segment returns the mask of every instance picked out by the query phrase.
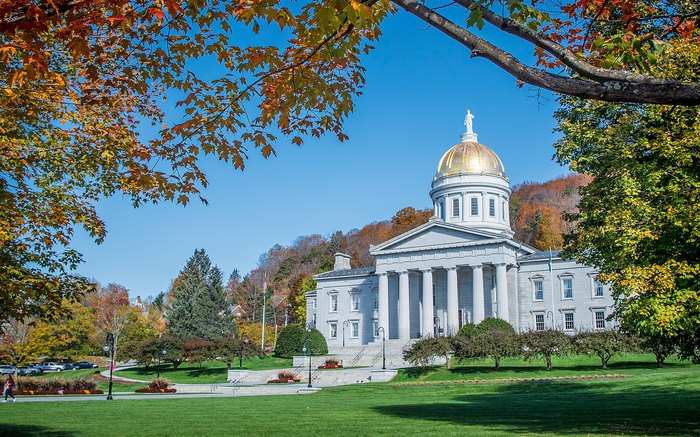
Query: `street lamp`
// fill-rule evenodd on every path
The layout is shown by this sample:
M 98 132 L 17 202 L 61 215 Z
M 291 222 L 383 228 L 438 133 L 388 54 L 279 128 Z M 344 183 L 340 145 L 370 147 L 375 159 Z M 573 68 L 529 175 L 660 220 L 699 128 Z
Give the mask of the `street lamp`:
M 167 353 L 167 349 L 164 347 L 162 343 L 160 345 L 161 350 L 159 351 L 158 358 L 157 378 L 160 379 L 161 363 L 161 354 L 163 358 L 164 358 Z
M 378 327 L 377 332 L 381 331 L 382 335 L 382 361 L 383 365 L 382 366 L 382 370 L 386 370 L 386 363 L 385 346 L 385 342 L 386 340 L 385 335 L 385 331 L 384 327 Z
M 344 320 L 342 324 L 342 339 L 343 347 L 345 347 L 345 327 L 349 325 L 349 321 L 348 320 Z
M 246 338 L 242 341 L 240 348 L 239 363 L 239 370 L 242 370 L 242 365 L 243 351 L 244 347 L 248 345 L 250 339 Z
M 435 337 L 439 336 L 441 332 L 440 319 L 438 316 L 435 316 L 434 319 L 434 325 L 435 334 L 434 332 Z
M 308 323 L 306 326 L 305 338 L 304 343 L 302 349 L 302 353 L 306 354 L 308 351 L 308 387 L 310 388 L 312 387 L 311 378 L 312 380 L 311 369 L 311 348 L 309 344 L 309 335 L 311 331 L 310 325 Z
M 103 350 L 110 353 L 110 365 L 109 382 L 109 386 L 107 400 L 113 400 L 112 394 L 113 382 L 114 358 L 114 347 L 115 339 L 113 333 L 109 333 L 106 338 L 105 342 L 103 346 Z

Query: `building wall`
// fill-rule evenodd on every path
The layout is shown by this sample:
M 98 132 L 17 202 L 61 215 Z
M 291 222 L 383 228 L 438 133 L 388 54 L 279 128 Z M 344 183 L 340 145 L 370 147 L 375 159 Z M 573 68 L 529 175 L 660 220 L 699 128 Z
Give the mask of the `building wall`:
M 549 264 L 547 259 L 533 261 L 525 261 L 520 264 L 518 275 L 518 298 L 520 330 L 535 329 L 535 314 L 544 314 L 546 328 L 565 330 L 564 319 L 564 313 L 573 313 L 574 321 L 574 329 L 565 331 L 587 330 L 595 329 L 594 311 L 604 311 L 606 317 L 611 314 L 613 303 L 610 287 L 603 285 L 603 297 L 594 297 L 594 279 L 596 275 L 595 269 L 569 261 L 558 259 L 553 259 L 553 267 L 550 275 Z M 563 293 L 564 278 L 570 278 L 572 282 L 573 297 L 569 299 L 564 298 Z M 535 299 L 534 292 L 534 283 L 538 280 L 542 281 L 543 287 L 543 297 L 541 301 Z M 610 322 L 606 322 L 606 327 L 610 327 Z

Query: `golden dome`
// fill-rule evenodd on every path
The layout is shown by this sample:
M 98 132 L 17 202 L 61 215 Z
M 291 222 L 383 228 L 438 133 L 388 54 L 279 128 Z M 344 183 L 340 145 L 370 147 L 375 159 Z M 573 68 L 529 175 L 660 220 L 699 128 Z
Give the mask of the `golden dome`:
M 480 174 L 505 177 L 505 173 L 503 165 L 499 157 L 491 149 L 484 145 L 473 141 L 463 141 L 453 147 L 445 153 L 439 162 L 435 178 L 468 174 L 482 175 Z

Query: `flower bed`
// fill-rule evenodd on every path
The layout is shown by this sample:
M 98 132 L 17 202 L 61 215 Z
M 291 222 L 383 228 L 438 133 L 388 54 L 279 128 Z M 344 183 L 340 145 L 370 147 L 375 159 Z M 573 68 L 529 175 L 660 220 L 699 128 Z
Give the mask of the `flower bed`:
M 300 382 L 300 379 L 296 378 L 297 379 L 278 379 L 268 380 L 267 383 L 270 384 L 274 384 L 291 383 L 295 383 Z
M 20 391 L 13 392 L 18 395 L 60 395 L 83 394 L 104 394 L 103 390 L 20 390 Z
M 324 365 L 318 366 L 318 369 L 339 369 L 343 368 L 343 366 L 339 364 L 337 365 Z
M 319 366 L 318 368 L 321 369 L 336 369 L 343 368 L 342 362 L 340 361 L 336 358 L 328 358 L 330 359 L 326 359 L 324 365 Z
M 146 387 L 148 388 L 143 388 L 135 390 L 136 393 L 175 393 L 177 389 L 173 388 L 156 388 Z

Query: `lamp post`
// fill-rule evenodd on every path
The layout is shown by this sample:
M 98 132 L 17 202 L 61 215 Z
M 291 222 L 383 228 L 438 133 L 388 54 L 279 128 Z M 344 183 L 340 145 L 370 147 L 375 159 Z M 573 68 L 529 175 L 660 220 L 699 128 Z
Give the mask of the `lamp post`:
M 376 330 L 379 332 L 380 330 L 382 333 L 382 370 L 386 370 L 386 363 L 385 346 L 385 342 L 386 340 L 385 335 L 385 331 L 384 327 L 380 327 Z
M 161 363 L 161 356 L 164 358 L 167 353 L 167 349 L 164 347 L 162 343 L 160 345 L 158 356 L 157 378 L 160 379 Z
M 109 333 L 106 338 L 105 342 L 103 346 L 103 350 L 110 353 L 110 365 L 109 382 L 109 386 L 107 400 L 113 400 L 112 394 L 113 382 L 114 358 L 114 347 L 115 339 L 113 333 Z
M 312 380 L 311 367 L 311 348 L 309 344 L 309 335 L 311 331 L 310 324 L 307 324 L 306 327 L 305 338 L 303 346 L 302 351 L 305 355 L 308 351 L 308 387 L 310 388 L 312 387 L 311 378 Z
M 435 337 L 439 336 L 441 328 L 440 327 L 440 318 L 437 316 L 435 316 L 434 319 L 434 325 Z
M 248 345 L 250 339 L 246 338 L 242 341 L 240 348 L 239 363 L 239 370 L 242 370 L 242 365 L 243 351 L 244 347 Z
M 345 346 L 345 327 L 349 325 L 349 321 L 348 320 L 344 320 L 342 324 L 342 342 L 344 348 Z

